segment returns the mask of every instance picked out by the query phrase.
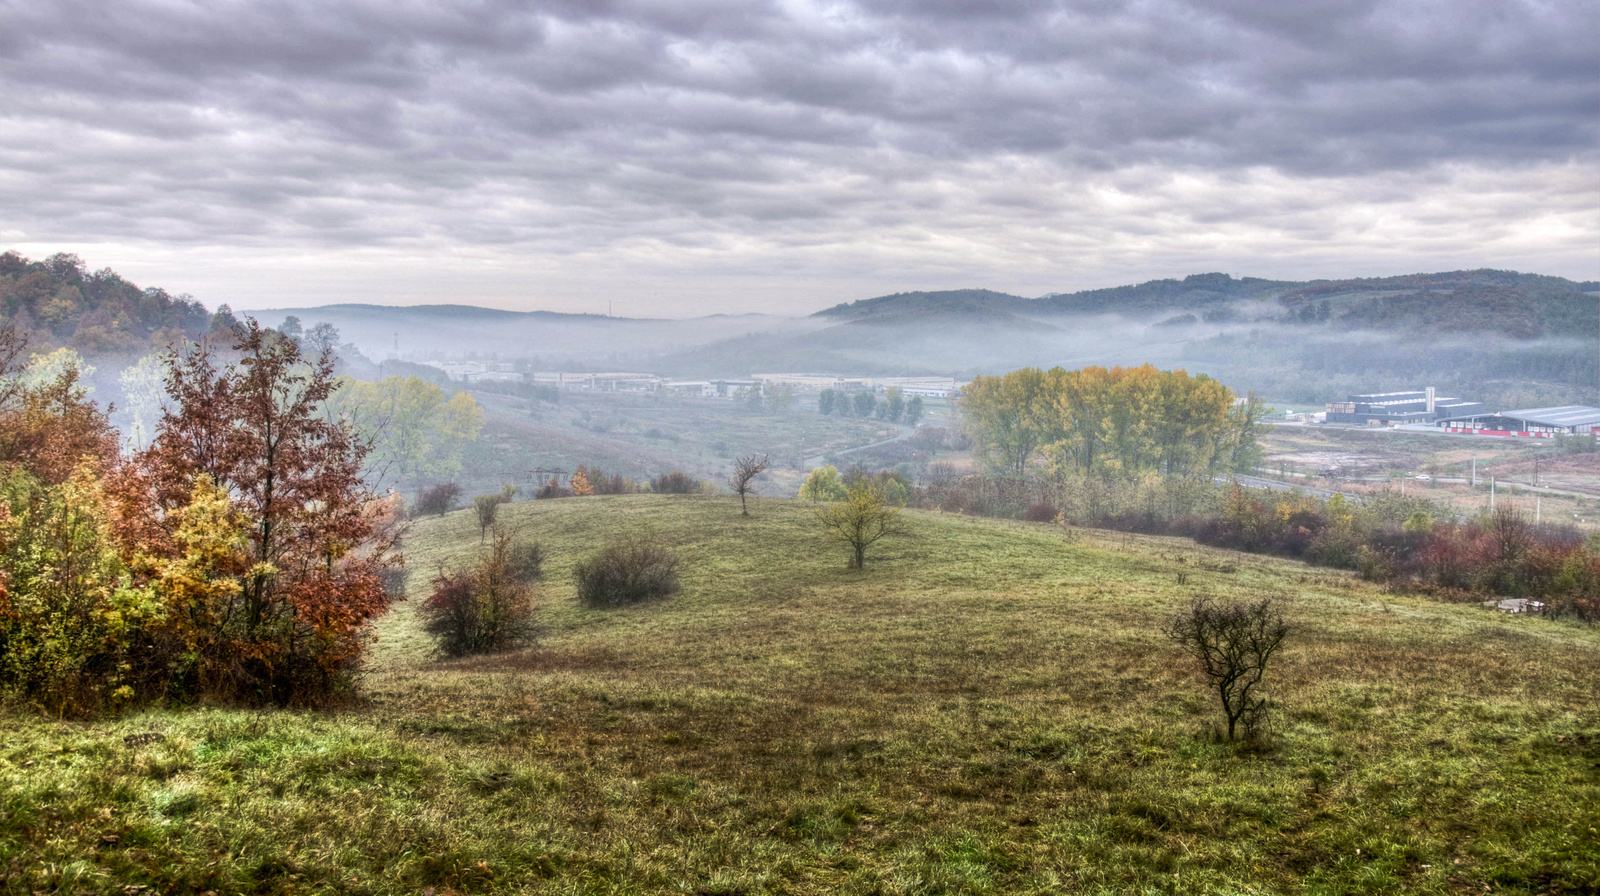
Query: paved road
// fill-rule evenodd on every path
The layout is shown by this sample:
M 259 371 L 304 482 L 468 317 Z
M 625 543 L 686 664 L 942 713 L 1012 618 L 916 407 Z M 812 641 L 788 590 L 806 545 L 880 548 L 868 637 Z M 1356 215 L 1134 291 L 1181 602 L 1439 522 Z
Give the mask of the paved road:
M 915 427 L 901 425 L 901 432 L 894 437 L 855 447 L 831 452 L 806 459 L 803 463 L 803 469 L 808 470 L 822 465 L 825 457 L 830 454 L 836 457 L 841 457 L 909 438 L 915 431 Z
M 1240 484 L 1249 487 L 1288 491 L 1297 490 L 1326 499 L 1336 493 L 1343 494 L 1348 500 L 1361 501 L 1363 496 L 1355 494 L 1339 492 L 1307 485 L 1244 475 L 1238 475 L 1233 478 Z M 1219 477 L 1218 481 L 1226 482 L 1225 478 Z

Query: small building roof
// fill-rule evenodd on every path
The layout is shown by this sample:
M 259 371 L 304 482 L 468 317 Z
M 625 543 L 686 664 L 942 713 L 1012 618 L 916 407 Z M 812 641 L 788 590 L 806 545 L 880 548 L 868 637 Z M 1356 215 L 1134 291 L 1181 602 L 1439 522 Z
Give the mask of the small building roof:
M 1493 414 L 1485 414 L 1480 416 L 1496 416 L 1526 421 L 1549 426 L 1565 427 L 1589 424 L 1600 424 L 1600 408 L 1577 405 L 1503 411 Z

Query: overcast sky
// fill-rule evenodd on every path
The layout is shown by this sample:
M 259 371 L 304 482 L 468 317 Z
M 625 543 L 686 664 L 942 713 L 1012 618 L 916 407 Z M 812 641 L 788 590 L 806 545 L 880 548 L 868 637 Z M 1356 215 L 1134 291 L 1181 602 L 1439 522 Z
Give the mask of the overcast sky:
M 159 2 L 0 0 L 0 243 L 35 258 L 66 249 L 141 283 L 247 308 L 337 302 L 452 303 L 672 317 L 739 311 L 802 313 L 841 301 L 909 289 L 985 287 L 1031 296 L 1206 271 L 1294 279 L 1498 267 L 1588 279 L 1600 277 L 1600 10 L 1592 0 L 1177 2 L 539 2 Z

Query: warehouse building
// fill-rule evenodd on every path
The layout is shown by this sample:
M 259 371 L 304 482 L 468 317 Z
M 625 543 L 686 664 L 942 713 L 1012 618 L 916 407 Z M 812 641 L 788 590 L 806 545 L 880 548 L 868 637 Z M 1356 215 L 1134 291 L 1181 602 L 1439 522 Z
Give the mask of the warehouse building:
M 1575 405 L 1505 411 L 1489 414 L 1477 414 L 1440 420 L 1437 425 L 1451 432 L 1548 438 L 1558 435 L 1600 435 L 1600 408 Z
M 1434 388 L 1430 386 L 1423 390 L 1348 396 L 1345 402 L 1331 402 L 1326 405 L 1326 422 L 1362 425 L 1400 423 L 1431 423 L 1442 418 L 1467 416 L 1484 413 L 1485 407 L 1482 403 L 1447 397 L 1437 397 Z

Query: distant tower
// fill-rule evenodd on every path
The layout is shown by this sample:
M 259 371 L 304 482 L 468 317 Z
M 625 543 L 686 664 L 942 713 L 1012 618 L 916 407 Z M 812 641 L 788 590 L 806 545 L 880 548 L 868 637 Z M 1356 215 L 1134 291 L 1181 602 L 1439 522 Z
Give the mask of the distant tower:
M 393 358 L 398 360 L 398 332 L 396 331 L 393 335 Z
M 1435 412 L 1436 390 L 1433 386 L 1425 386 L 1426 402 L 1426 413 L 1432 416 Z

